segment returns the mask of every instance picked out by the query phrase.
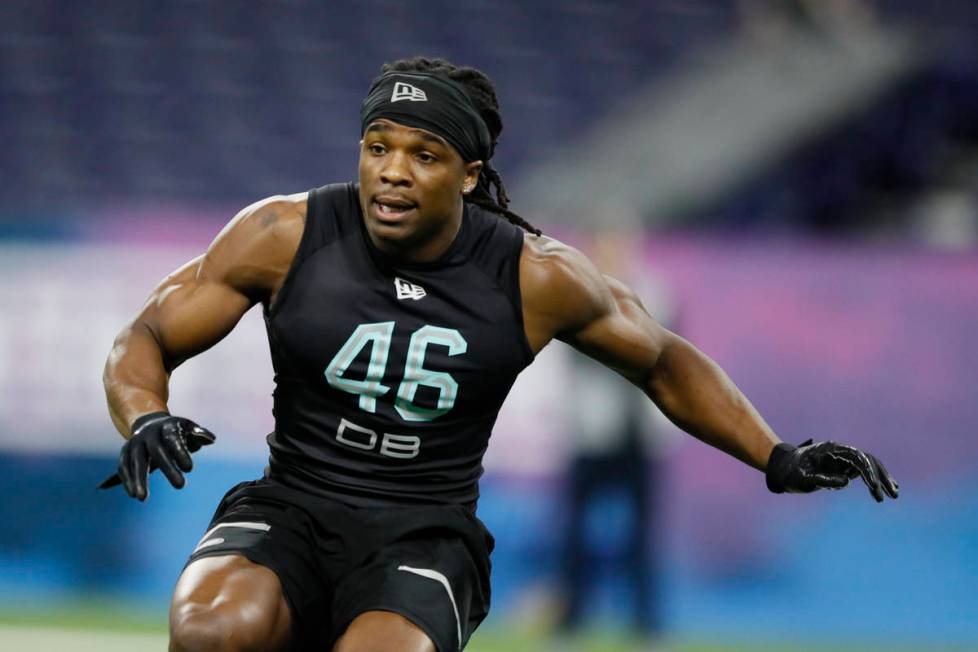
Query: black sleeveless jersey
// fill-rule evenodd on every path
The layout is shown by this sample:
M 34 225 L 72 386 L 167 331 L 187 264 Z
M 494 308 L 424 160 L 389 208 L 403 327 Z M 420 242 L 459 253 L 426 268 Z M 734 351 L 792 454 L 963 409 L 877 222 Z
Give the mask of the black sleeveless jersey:
M 523 326 L 518 270 L 524 232 L 504 219 L 466 202 L 460 230 L 446 254 L 432 264 L 397 263 L 375 248 L 366 233 L 356 183 L 327 185 L 309 193 L 306 223 L 297 254 L 274 304 L 264 311 L 276 383 L 274 398 L 275 431 L 267 437 L 270 449 L 269 475 L 291 486 L 356 505 L 383 505 L 407 502 L 444 502 L 475 505 L 487 442 L 499 410 L 518 373 L 533 360 Z

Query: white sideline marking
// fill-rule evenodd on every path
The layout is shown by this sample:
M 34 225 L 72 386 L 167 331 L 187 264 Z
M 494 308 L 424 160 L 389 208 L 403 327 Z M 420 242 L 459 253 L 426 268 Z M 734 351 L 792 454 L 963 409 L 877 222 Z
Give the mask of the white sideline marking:
M 457 626 L 457 632 L 458 648 L 461 649 L 462 641 L 462 635 L 459 614 L 454 596 L 449 582 L 446 576 L 439 572 L 431 569 L 415 568 L 404 565 L 400 565 L 397 570 L 402 571 L 410 572 L 426 578 L 438 581 L 443 585 L 447 592 L 452 605 Z
M 165 633 L 155 634 L 126 633 L 96 630 L 79 630 L 53 627 L 0 625 L 0 650 L 30 650 L 34 652 L 62 652 L 66 650 L 73 652 L 144 652 L 166 650 L 168 637 Z

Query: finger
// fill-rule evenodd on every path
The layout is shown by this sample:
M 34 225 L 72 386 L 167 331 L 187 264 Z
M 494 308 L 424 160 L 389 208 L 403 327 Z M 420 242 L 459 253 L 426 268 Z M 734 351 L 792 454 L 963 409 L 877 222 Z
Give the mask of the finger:
M 118 472 L 111 475 L 101 482 L 97 487 L 99 489 L 108 489 L 116 486 L 122 483 L 122 481 L 119 473 Z
M 128 467 L 128 471 L 132 488 L 130 495 L 143 502 L 148 497 L 149 453 L 142 441 L 139 441 L 134 441 L 130 447 L 131 453 Z
M 830 441 L 818 444 L 815 450 L 816 468 L 819 472 L 828 473 L 834 475 L 845 474 L 851 479 L 858 477 L 861 473 L 856 463 L 848 456 L 843 455 L 843 450 L 850 447 Z
M 216 440 L 216 436 L 208 430 L 198 425 L 194 425 L 187 434 L 187 440 L 191 451 L 195 452 L 204 446 L 213 444 Z
M 183 487 L 185 483 L 184 477 L 171 458 L 168 451 L 168 445 L 165 441 L 168 437 L 164 437 L 164 441 L 158 444 L 152 451 L 153 460 L 155 464 L 162 472 L 172 486 L 178 489 Z
M 183 436 L 176 432 L 169 432 L 164 434 L 163 439 L 163 455 L 173 462 L 179 469 L 185 472 L 192 470 L 193 466 L 191 455 Z
M 874 466 L 865 453 L 855 448 L 848 446 L 842 446 L 828 454 L 831 456 L 837 456 L 847 461 L 858 469 L 863 480 L 874 499 L 878 502 L 883 502 L 883 492 L 881 483 Z
M 836 474 L 816 473 L 811 476 L 815 484 L 818 488 L 839 489 L 846 487 L 849 482 L 849 477 L 844 474 Z
M 886 469 L 879 459 L 874 456 L 870 455 L 869 456 L 876 467 L 878 474 L 882 481 L 882 486 L 885 492 L 889 495 L 891 499 L 896 499 L 899 495 L 899 485 Z
M 117 472 L 124 489 L 130 497 L 136 497 L 135 486 L 130 468 L 131 444 L 125 444 L 120 454 L 117 470 Z

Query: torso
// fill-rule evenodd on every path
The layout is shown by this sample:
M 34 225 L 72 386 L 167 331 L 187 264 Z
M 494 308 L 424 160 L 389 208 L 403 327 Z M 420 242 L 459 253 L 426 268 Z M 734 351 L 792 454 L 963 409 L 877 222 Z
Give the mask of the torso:
M 374 505 L 409 501 L 473 504 L 477 497 L 481 463 L 498 410 L 516 377 L 549 338 L 535 321 L 525 328 L 520 290 L 527 245 L 519 228 L 477 207 L 467 206 L 460 232 L 448 252 L 434 264 L 402 265 L 378 252 L 366 238 L 354 184 L 342 184 L 311 192 L 302 237 L 288 271 L 275 281 L 266 304 L 266 319 L 276 374 L 275 432 L 270 435 L 270 473 L 304 489 L 356 504 Z

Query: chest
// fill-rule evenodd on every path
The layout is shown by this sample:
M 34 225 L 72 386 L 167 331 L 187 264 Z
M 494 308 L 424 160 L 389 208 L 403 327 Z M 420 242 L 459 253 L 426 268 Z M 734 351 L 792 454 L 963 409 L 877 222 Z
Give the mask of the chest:
M 391 269 L 376 265 L 361 248 L 337 245 L 320 250 L 295 270 L 287 296 L 268 323 L 277 372 L 299 375 L 346 403 L 354 404 L 360 410 L 409 422 L 429 422 L 449 414 L 470 415 L 479 411 L 482 404 L 500 402 L 517 374 L 529 362 L 525 336 L 512 297 L 478 269 L 466 264 L 434 269 Z

